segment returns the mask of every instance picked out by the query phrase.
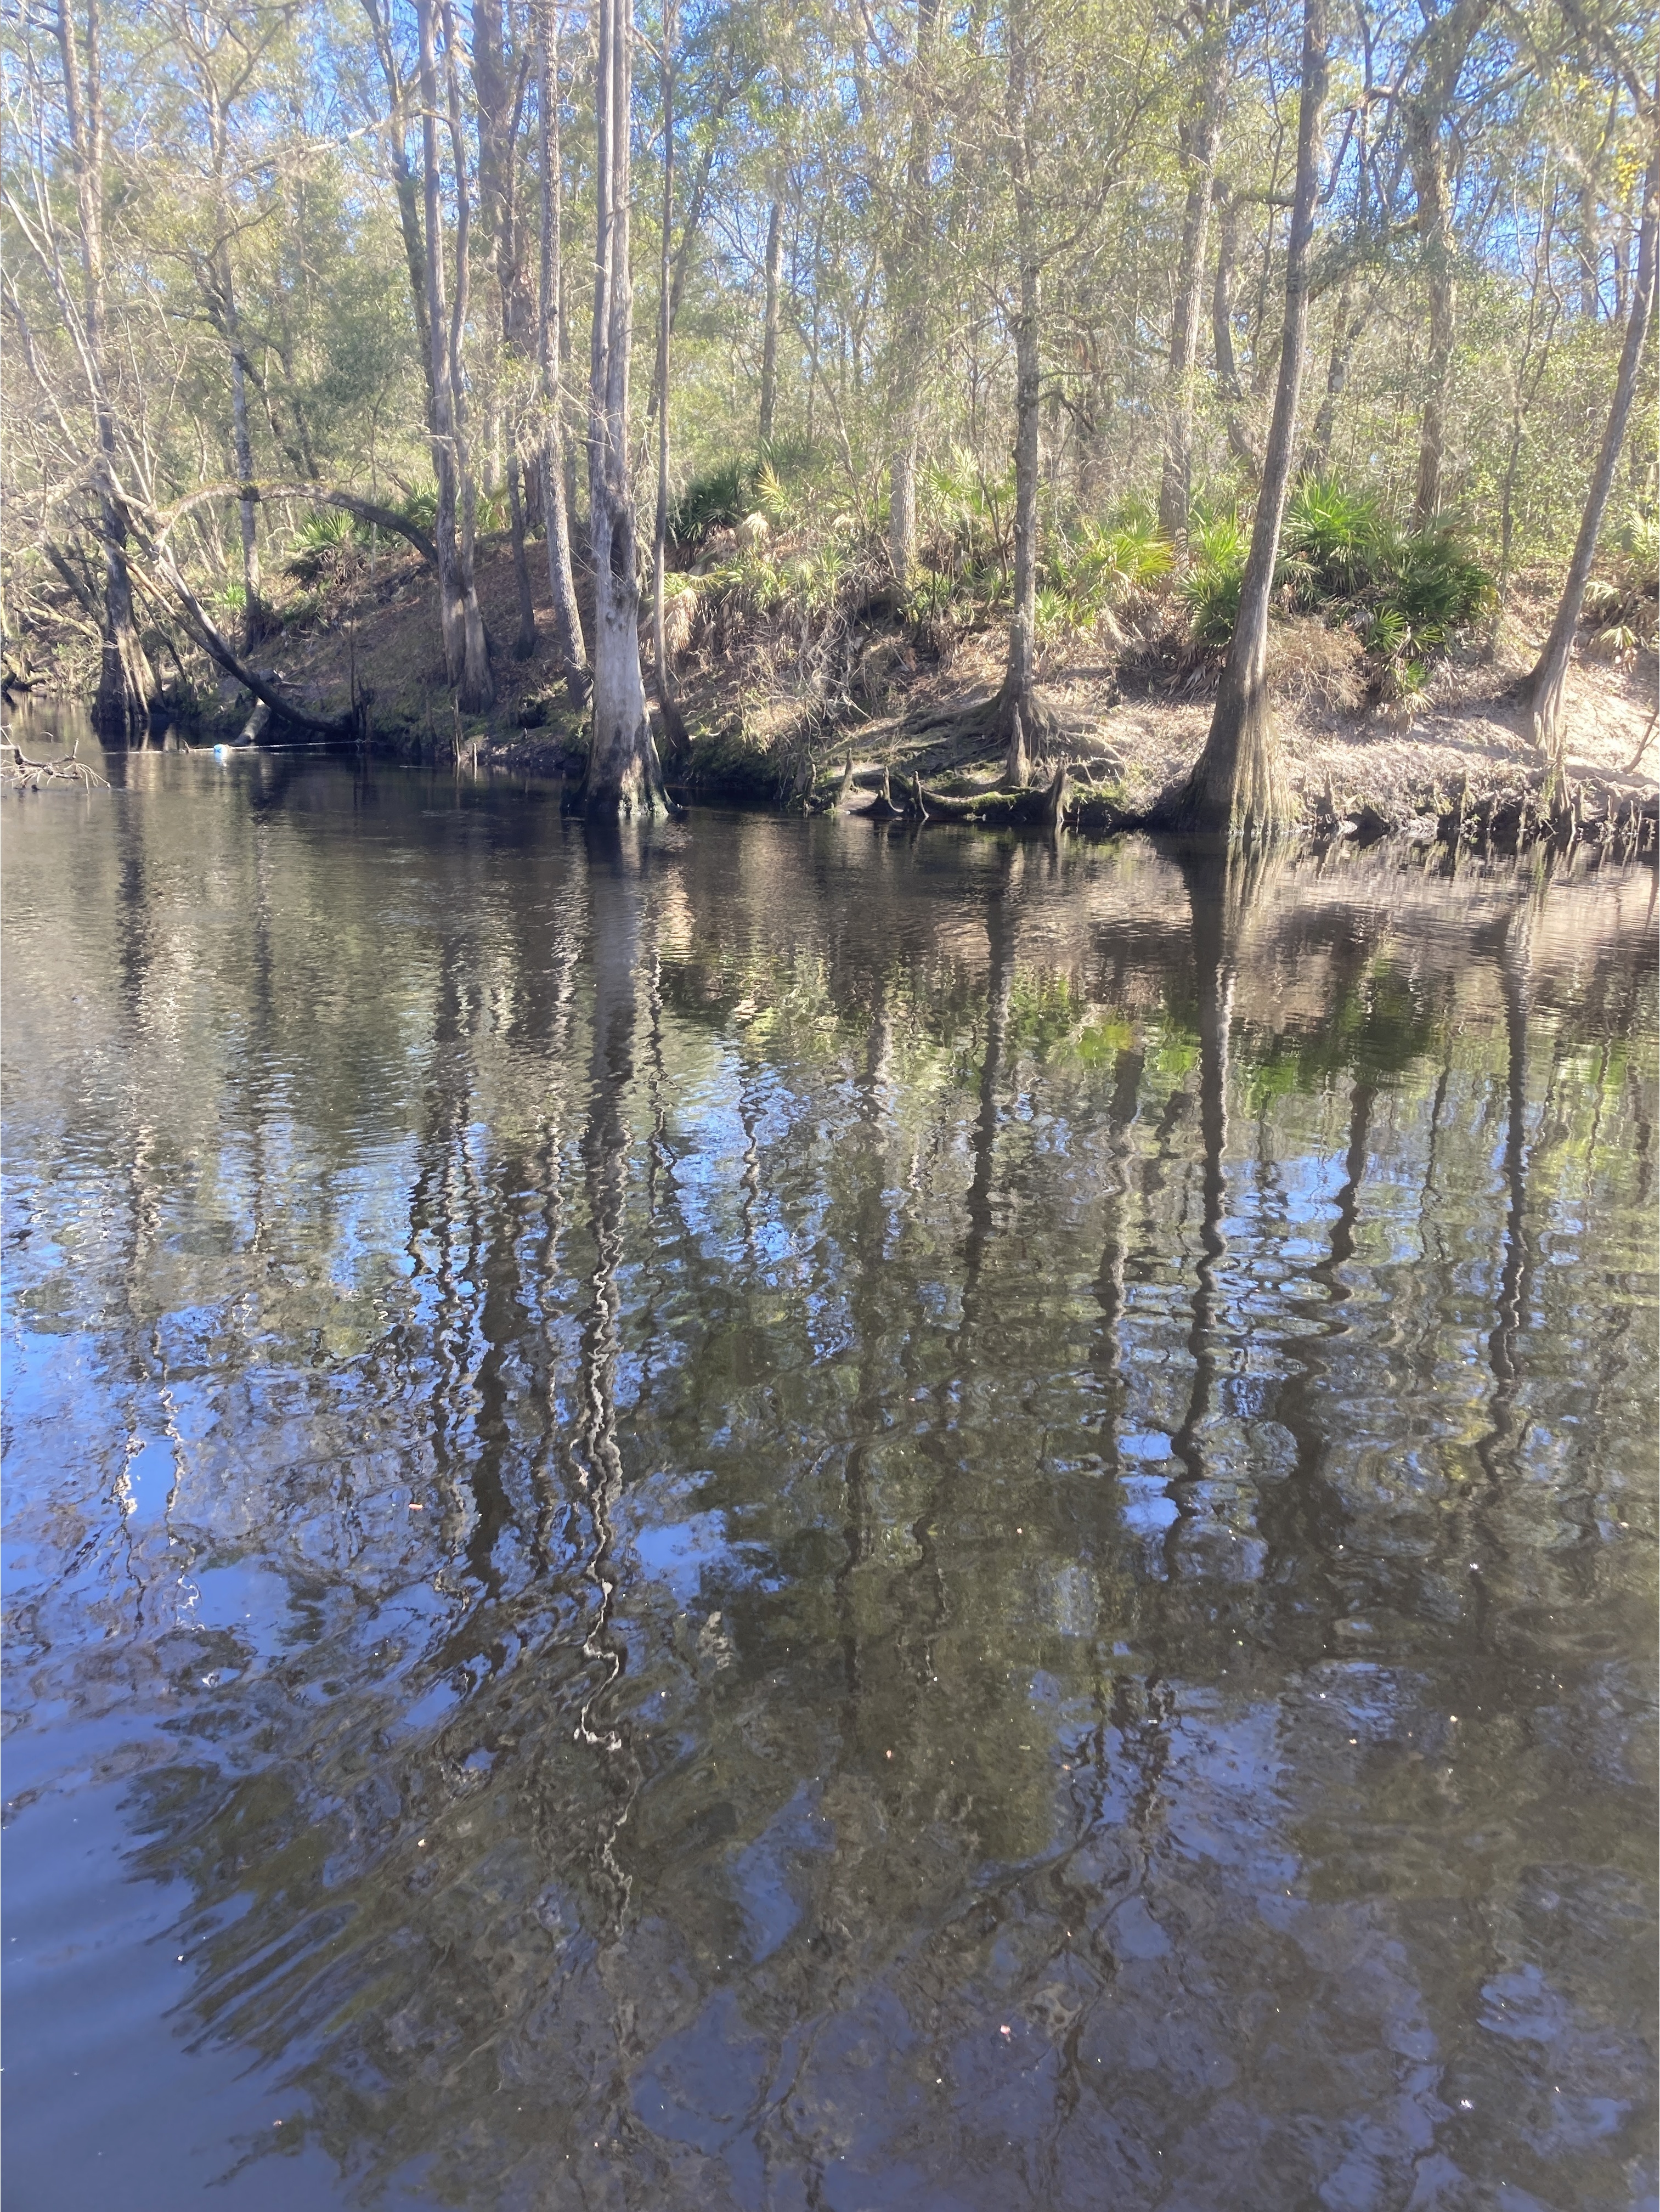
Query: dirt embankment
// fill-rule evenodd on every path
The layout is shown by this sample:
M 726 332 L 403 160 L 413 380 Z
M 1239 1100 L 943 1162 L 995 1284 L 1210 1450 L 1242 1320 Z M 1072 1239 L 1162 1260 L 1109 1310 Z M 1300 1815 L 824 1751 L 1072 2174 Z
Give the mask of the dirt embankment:
M 859 806 L 937 817 L 1044 818 L 1062 764 L 1061 819 L 1108 830 L 1142 820 L 1193 763 L 1207 728 L 1215 674 L 1206 665 L 1128 672 L 1094 644 L 1049 647 L 1040 669 L 1047 723 L 1027 799 L 993 798 L 1003 763 L 982 714 L 1000 675 L 1000 638 L 986 629 L 930 653 L 878 597 L 844 646 L 833 696 L 787 638 L 770 648 L 724 651 L 718 634 L 684 654 L 676 680 L 694 742 L 671 775 L 693 798 L 757 803 Z M 1281 740 L 1304 822 L 1313 833 L 1371 840 L 1388 835 L 1515 846 L 1541 836 L 1653 851 L 1660 795 L 1654 652 L 1622 668 L 1586 656 L 1570 672 L 1566 782 L 1543 810 L 1544 763 L 1523 738 L 1507 696 L 1530 661 L 1551 611 L 1544 596 L 1517 595 L 1499 632 L 1438 663 L 1415 699 L 1367 705 L 1352 641 L 1310 618 L 1277 626 L 1272 666 Z M 488 718 L 461 719 L 445 683 L 431 581 L 412 556 L 362 561 L 261 652 L 297 702 L 317 712 L 344 712 L 356 690 L 375 747 L 402 757 L 467 761 L 524 774 L 580 771 L 586 732 L 553 663 L 542 548 L 531 549 L 540 621 L 537 653 L 520 662 L 508 650 L 518 626 L 513 569 L 505 545 L 481 548 L 479 592 L 496 650 L 497 703 Z M 210 735 L 234 740 L 246 718 L 246 700 L 226 685 Z

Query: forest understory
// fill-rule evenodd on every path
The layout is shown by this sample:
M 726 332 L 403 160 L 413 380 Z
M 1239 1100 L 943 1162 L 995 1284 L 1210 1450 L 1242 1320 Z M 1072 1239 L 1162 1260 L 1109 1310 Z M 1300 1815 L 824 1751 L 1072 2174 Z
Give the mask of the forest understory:
M 688 801 L 866 811 L 878 817 L 1065 826 L 1109 832 L 1155 823 L 1204 745 L 1221 656 L 1198 645 L 1173 593 L 1141 591 L 1128 616 L 1050 635 L 1039 647 L 1038 724 L 1023 788 L 1010 789 L 1006 744 L 994 723 L 1005 643 L 994 614 L 963 595 L 927 614 L 899 603 L 877 559 L 858 563 L 824 607 L 762 606 L 717 565 L 735 533 L 713 532 L 714 580 L 687 574 L 668 604 L 676 696 L 690 742 L 672 753 L 654 715 L 671 791 Z M 1514 696 L 1552 617 L 1551 578 L 1517 585 L 1503 615 L 1461 637 L 1405 690 L 1383 679 L 1353 627 L 1310 614 L 1286 613 L 1270 630 L 1269 678 L 1276 724 L 1304 835 L 1517 848 L 1541 840 L 1654 854 L 1660 793 L 1652 607 L 1640 610 L 1644 635 L 1586 623 L 1567 683 L 1566 769 L 1554 786 Z M 514 659 L 517 580 L 506 541 L 479 543 L 478 597 L 492 641 L 498 698 L 488 716 L 461 715 L 440 652 L 434 584 L 418 556 L 366 552 L 362 532 L 312 545 L 271 613 L 282 624 L 260 657 L 286 699 L 318 718 L 357 716 L 362 741 L 384 757 L 577 781 L 586 761 L 588 713 L 562 682 L 539 562 L 536 651 Z M 227 679 L 209 689 L 198 676 L 156 739 L 177 746 L 315 742 Z M 88 688 L 88 647 L 66 606 L 61 629 L 37 629 L 23 678 L 36 696 L 74 695 Z M 592 619 L 592 579 L 577 570 L 584 620 Z

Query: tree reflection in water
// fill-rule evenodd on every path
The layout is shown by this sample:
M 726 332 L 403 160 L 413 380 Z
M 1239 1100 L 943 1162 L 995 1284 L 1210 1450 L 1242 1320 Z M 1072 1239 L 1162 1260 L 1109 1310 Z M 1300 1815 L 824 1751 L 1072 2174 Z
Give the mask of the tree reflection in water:
M 236 2203 L 298 2142 L 311 2200 L 490 2205 L 1625 2206 L 1651 2190 L 1646 1957 L 1653 1360 L 1649 1222 L 1655 1014 L 1644 878 L 1274 863 L 734 818 L 605 844 L 531 799 L 289 762 L 280 795 L 143 756 L 103 819 L 40 803 L 9 833 L 12 1447 L 15 1867 L 24 1897 L 80 1910 L 46 1808 L 79 1806 L 141 1892 L 173 1899 L 165 1947 L 116 1942 L 155 2021 L 126 2063 Z M 24 2196 L 66 2159 L 73 2202 L 109 2137 L 96 2083 L 30 2131 L 27 2026 L 84 2004 L 46 1962 L 23 1988 L 12 2169 Z M 283 2130 L 202 2088 L 215 2046 L 242 2053 Z

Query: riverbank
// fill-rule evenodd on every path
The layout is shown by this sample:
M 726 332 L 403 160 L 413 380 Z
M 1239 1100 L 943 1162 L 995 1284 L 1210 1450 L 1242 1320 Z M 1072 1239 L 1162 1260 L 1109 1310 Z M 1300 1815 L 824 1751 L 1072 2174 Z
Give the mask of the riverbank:
M 1108 832 L 1144 822 L 1196 757 L 1210 720 L 1214 664 L 1128 665 L 1094 639 L 1050 643 L 1039 663 L 1047 727 L 1027 795 L 999 793 L 1004 759 L 985 714 L 1000 674 L 1002 637 L 993 626 L 947 640 L 921 637 L 875 592 L 842 644 L 833 690 L 800 638 L 747 635 L 735 650 L 714 633 L 683 652 L 676 684 L 692 741 L 671 768 L 671 783 L 696 800 L 885 809 L 916 818 L 1060 819 Z M 1499 630 L 1435 663 L 1415 696 L 1383 703 L 1367 699 L 1356 640 L 1310 617 L 1276 624 L 1271 674 L 1289 777 L 1304 825 L 1311 835 L 1452 839 L 1514 847 L 1543 835 L 1653 850 L 1660 803 L 1653 651 L 1640 652 L 1626 667 L 1584 655 L 1569 674 L 1566 784 L 1546 802 L 1544 763 L 1523 737 L 1508 694 L 1530 662 L 1551 612 L 1548 594 L 1519 588 Z M 555 663 L 540 548 L 532 547 L 538 619 L 538 650 L 522 661 L 509 654 L 518 617 L 512 562 L 505 544 L 480 548 L 479 595 L 495 641 L 498 701 L 488 716 L 461 717 L 444 678 L 431 580 L 415 556 L 356 556 L 318 589 L 293 595 L 283 631 L 261 651 L 297 708 L 344 716 L 356 701 L 371 746 L 393 758 L 465 760 L 523 773 L 579 775 L 587 734 Z M 249 723 L 246 696 L 228 681 L 193 702 L 179 730 L 193 741 L 242 742 Z M 36 661 L 45 690 L 74 688 L 75 652 L 49 639 Z

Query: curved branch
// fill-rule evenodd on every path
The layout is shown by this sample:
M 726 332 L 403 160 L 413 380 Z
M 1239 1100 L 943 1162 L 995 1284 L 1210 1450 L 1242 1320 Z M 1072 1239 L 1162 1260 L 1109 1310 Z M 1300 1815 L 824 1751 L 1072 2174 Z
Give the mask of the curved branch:
M 284 497 L 340 508 L 360 520 L 386 530 L 404 538 L 435 573 L 438 563 L 435 542 L 404 515 L 337 487 L 309 481 L 260 484 L 231 481 L 202 488 L 154 516 L 154 544 L 161 548 L 176 523 L 198 507 L 220 499 L 258 503 Z
M 127 562 L 136 580 L 159 599 L 164 585 L 179 600 L 186 624 L 201 647 L 217 665 L 281 719 L 326 739 L 341 739 L 356 735 L 356 721 L 354 716 L 327 718 L 313 715 L 284 697 L 277 684 L 249 666 L 239 657 L 191 590 L 164 544 L 156 541 L 152 549 L 157 574 L 150 577 L 130 553 Z

